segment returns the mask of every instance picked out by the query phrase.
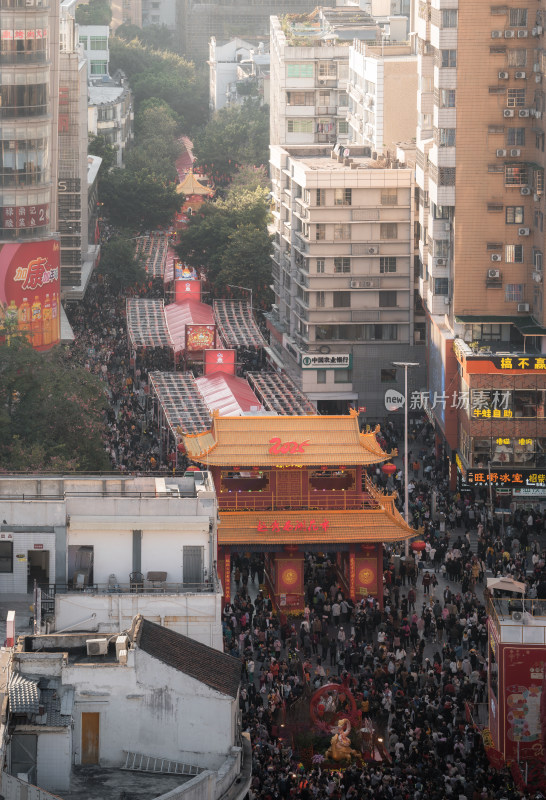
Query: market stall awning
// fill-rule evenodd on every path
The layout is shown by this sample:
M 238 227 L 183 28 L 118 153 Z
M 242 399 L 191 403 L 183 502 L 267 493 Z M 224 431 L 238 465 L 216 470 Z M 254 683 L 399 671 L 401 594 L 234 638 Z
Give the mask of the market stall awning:
M 179 435 L 179 431 L 196 434 L 208 429 L 212 421 L 206 405 L 199 391 L 193 373 L 168 373 L 155 371 L 149 373 L 150 383 L 152 392 L 157 398 L 166 419 L 168 425 L 174 436 Z
M 244 413 L 261 411 L 262 407 L 258 399 L 250 387 L 246 380 L 223 372 L 218 372 L 196 379 L 197 386 L 202 395 L 207 406 L 211 412 L 218 411 L 221 416 L 239 416 Z
M 135 256 L 143 260 L 147 274 L 152 278 L 164 276 L 165 268 L 169 246 L 169 237 L 167 233 L 155 231 L 148 235 L 138 237 L 136 247 Z
M 522 582 L 515 581 L 511 576 L 501 576 L 499 577 L 487 578 L 487 588 L 492 589 L 515 592 L 521 594 L 526 594 L 526 585 Z
M 385 452 L 378 443 L 375 432 L 360 434 L 357 411 L 351 411 L 348 415 L 330 416 L 263 416 L 220 417 L 215 411 L 211 428 L 202 434 L 184 437 L 184 443 L 190 458 L 213 465 L 230 466 L 234 464 L 268 466 L 303 466 L 333 464 L 349 466 L 377 464 L 392 458 L 393 454 Z
M 186 345 L 186 325 L 214 325 L 214 318 L 211 306 L 194 300 L 185 300 L 181 302 L 170 304 L 165 307 L 166 324 L 172 341 L 175 353 L 185 350 Z
M 238 545 L 250 547 L 254 544 L 291 544 L 320 543 L 329 544 L 349 542 L 355 543 L 400 541 L 408 539 L 416 535 L 416 531 L 410 528 L 399 514 L 395 516 L 381 508 L 372 510 L 336 511 L 318 511 L 238 512 L 220 512 L 220 523 L 218 527 L 218 545 Z
M 276 373 L 248 372 L 247 379 L 266 409 L 282 415 L 316 415 L 316 409 L 306 396 L 292 381 L 287 375 L 280 375 Z
M 127 327 L 129 339 L 133 348 L 144 347 L 172 347 L 173 345 L 166 322 L 164 305 L 163 300 L 157 300 L 133 298 L 128 298 L 126 305 Z
M 215 319 L 221 339 L 227 348 L 247 347 L 264 348 L 266 343 L 254 319 L 249 303 L 238 300 L 215 300 L 213 306 Z
M 164 272 L 164 283 L 169 283 L 174 281 L 174 264 L 177 259 L 177 257 L 175 252 L 170 246 L 167 251 L 165 267 Z

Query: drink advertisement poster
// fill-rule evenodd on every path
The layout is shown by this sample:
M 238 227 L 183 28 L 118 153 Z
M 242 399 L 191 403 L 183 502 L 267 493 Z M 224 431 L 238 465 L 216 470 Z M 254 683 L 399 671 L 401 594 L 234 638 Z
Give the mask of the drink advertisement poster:
M 35 349 L 41 351 L 47 350 L 60 342 L 60 246 L 58 240 L 49 239 L 24 243 L 8 243 L 0 245 L 0 328 L 8 342 L 10 329 L 24 334 Z

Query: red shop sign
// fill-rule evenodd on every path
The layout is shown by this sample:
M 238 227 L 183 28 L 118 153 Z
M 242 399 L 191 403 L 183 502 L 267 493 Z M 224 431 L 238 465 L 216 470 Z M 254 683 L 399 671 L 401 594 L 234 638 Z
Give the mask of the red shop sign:
M 34 546 L 33 546 L 35 550 L 43 550 L 44 546 L 43 544 L 34 544 Z
M 273 445 L 269 449 L 268 453 L 273 455 L 286 454 L 305 453 L 305 447 L 309 444 L 309 440 L 299 443 L 294 441 L 282 443 L 280 438 L 276 437 L 269 440 L 269 444 Z

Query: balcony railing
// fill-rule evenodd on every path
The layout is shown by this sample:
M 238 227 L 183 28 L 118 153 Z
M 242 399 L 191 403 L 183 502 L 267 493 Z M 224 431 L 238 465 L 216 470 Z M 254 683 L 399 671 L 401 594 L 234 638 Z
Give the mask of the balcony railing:
M 225 511 L 265 511 L 300 510 L 376 510 L 380 507 L 378 502 L 370 494 L 358 497 L 348 496 L 346 492 L 337 491 L 333 493 L 318 491 L 304 493 L 298 497 L 289 496 L 285 497 L 257 496 L 249 496 L 249 492 L 227 492 L 219 495 L 219 509 Z

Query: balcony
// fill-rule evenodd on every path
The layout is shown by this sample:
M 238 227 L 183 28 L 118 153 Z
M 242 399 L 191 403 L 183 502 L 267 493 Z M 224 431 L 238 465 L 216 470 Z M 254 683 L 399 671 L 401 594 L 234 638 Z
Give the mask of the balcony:
M 309 240 L 304 239 L 300 234 L 294 233 L 293 239 L 293 243 L 296 248 L 302 252 L 309 253 Z
M 487 612 L 491 625 L 495 627 L 501 643 L 546 645 L 546 600 L 532 600 L 519 598 L 491 597 L 487 601 Z
M 367 495 L 352 497 L 345 491 L 338 491 L 332 492 L 318 489 L 303 494 L 299 497 L 289 496 L 252 496 L 252 492 L 229 492 L 221 493 L 218 498 L 220 511 L 245 511 L 308 510 L 376 510 L 381 506 L 372 495 Z

